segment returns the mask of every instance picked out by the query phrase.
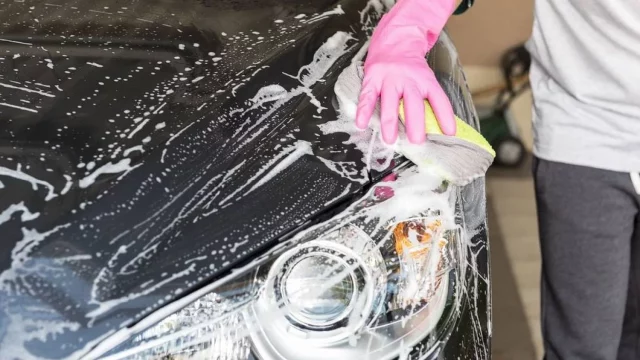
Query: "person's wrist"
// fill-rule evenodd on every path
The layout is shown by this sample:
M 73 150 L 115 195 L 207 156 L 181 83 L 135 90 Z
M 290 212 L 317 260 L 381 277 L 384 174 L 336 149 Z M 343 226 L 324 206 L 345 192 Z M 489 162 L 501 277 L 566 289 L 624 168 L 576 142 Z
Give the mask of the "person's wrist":
M 409 57 L 399 58 L 378 58 L 365 61 L 364 66 L 364 71 L 372 71 L 372 69 L 378 69 L 384 72 L 388 71 L 395 68 L 400 69 L 405 68 L 408 66 L 414 68 L 417 66 L 428 66 L 426 62 L 424 57 Z
M 368 57 L 383 57 L 414 56 L 425 56 L 429 49 L 428 34 L 429 30 L 415 25 L 391 25 L 378 32 L 373 34 L 368 52 Z
M 399 0 L 381 19 L 378 27 L 386 27 L 389 23 L 393 23 L 395 18 L 401 18 L 404 25 L 408 25 L 419 26 L 439 32 L 444 26 L 457 7 L 457 0 Z M 461 0 L 466 2 L 471 0 Z

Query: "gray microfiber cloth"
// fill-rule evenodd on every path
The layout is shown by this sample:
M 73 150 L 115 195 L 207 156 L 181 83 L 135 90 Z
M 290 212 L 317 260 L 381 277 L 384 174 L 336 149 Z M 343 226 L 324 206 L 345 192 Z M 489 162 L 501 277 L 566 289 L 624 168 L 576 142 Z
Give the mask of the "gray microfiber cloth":
M 393 146 L 395 151 L 401 154 L 413 162 L 422 170 L 428 170 L 441 176 L 446 180 L 458 185 L 463 186 L 480 177 L 485 175 L 495 156 L 495 152 L 483 136 L 472 127 L 462 120 L 456 117 L 457 125 L 457 132 L 455 136 L 449 136 L 442 134 L 430 104 L 425 100 L 425 121 L 427 137 L 427 141 L 420 145 L 410 143 L 405 134 L 404 126 L 400 126 L 398 140 Z M 334 89 L 339 105 L 341 114 L 354 120 L 363 76 L 363 68 L 361 63 L 354 62 L 340 74 Z M 379 106 L 375 110 L 370 124 L 377 129 L 380 123 Z M 401 104 L 399 111 L 400 119 L 404 125 L 404 112 Z

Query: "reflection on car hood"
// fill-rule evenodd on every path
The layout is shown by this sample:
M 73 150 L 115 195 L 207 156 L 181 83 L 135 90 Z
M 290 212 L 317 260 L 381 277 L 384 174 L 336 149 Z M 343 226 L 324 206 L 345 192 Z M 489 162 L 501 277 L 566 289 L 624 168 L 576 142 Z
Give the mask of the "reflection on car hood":
M 78 357 L 118 328 L 133 323 L 160 306 L 208 282 L 253 256 L 337 203 L 352 196 L 385 171 L 369 171 L 362 153 L 341 134 L 323 134 L 317 126 L 337 117 L 332 105 L 334 80 L 361 47 L 382 6 L 378 1 L 212 1 L 188 2 L 175 0 L 126 2 L 77 0 L 72 2 L 52 0 L 45 3 L 27 0 L 3 5 L 0 44 L 0 176 L 0 347 L 5 355 L 26 359 Z

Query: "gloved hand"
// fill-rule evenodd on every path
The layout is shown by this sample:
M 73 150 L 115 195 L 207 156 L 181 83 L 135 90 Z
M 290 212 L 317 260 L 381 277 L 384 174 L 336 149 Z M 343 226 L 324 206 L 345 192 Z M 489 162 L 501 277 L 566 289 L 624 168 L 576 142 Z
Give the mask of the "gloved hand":
M 411 143 L 422 143 L 425 139 L 424 99 L 428 99 L 433 109 L 443 133 L 447 135 L 456 135 L 456 125 L 452 108 L 449 99 L 437 81 L 435 75 L 426 62 L 425 56 L 435 44 L 449 17 L 455 9 L 455 0 L 398 0 L 394 7 L 383 17 L 373 33 L 364 66 L 364 77 L 357 110 L 356 125 L 362 129 L 366 128 L 374 111 L 378 97 L 381 97 L 381 129 L 384 142 L 395 143 L 398 131 L 398 114 L 400 98 L 404 101 L 407 135 Z

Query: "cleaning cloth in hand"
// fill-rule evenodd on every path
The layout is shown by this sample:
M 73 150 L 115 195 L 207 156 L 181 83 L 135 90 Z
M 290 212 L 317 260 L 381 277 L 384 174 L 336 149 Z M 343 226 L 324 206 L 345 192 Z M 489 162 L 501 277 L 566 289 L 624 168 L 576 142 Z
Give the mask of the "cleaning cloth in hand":
M 438 124 L 434 113 L 429 103 L 425 100 L 425 127 L 428 139 L 422 144 L 413 144 L 409 142 L 401 126 L 398 139 L 394 145 L 396 151 L 415 163 L 419 168 L 437 173 L 446 180 L 461 186 L 465 185 L 477 178 L 485 175 L 495 156 L 494 151 L 484 137 L 464 121 L 456 117 L 457 131 L 455 136 L 444 135 Z M 355 117 L 358 99 L 363 77 L 363 69 L 361 64 L 355 62 L 341 73 L 335 86 L 335 91 L 341 112 L 348 117 Z M 376 107 L 370 125 L 379 129 L 380 122 L 379 107 Z M 399 111 L 400 118 L 404 123 L 404 110 L 401 103 Z

